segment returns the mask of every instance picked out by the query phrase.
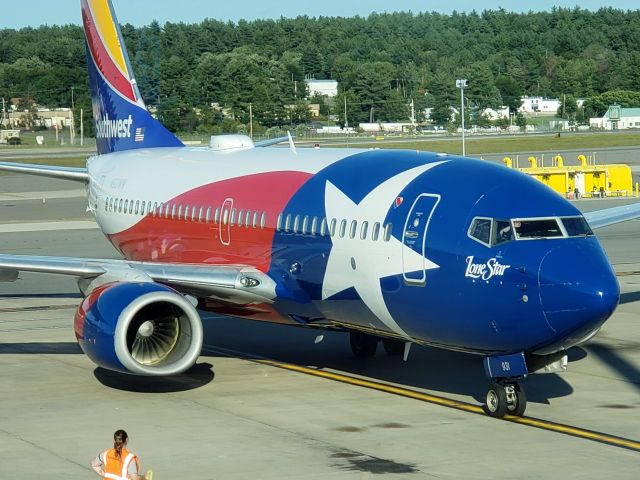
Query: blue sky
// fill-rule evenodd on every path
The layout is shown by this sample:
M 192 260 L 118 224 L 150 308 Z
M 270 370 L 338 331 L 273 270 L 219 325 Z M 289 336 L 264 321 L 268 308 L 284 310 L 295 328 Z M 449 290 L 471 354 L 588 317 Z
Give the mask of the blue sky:
M 603 6 L 635 10 L 640 8 L 638 0 L 611 0 L 607 1 L 589 0 L 552 1 L 544 0 L 529 2 L 521 0 L 506 0 L 490 2 L 486 0 L 453 0 L 436 2 L 423 0 L 367 0 L 363 1 L 329 0 L 245 0 L 235 1 L 195 0 L 113 0 L 114 5 L 120 22 L 136 25 L 146 25 L 154 18 L 162 23 L 168 21 L 193 23 L 208 17 L 225 21 L 229 20 L 290 17 L 306 14 L 310 16 L 343 16 L 366 15 L 375 12 L 410 10 L 414 12 L 425 11 L 437 11 L 443 13 L 450 13 L 454 10 L 463 11 L 495 9 L 501 6 L 509 11 L 541 11 L 551 9 L 554 5 L 572 8 L 579 3 L 582 8 L 596 10 Z M 10 0 L 10 5 L 3 5 L 0 16 L 0 28 L 19 28 L 44 24 L 55 24 L 80 23 L 80 0 Z

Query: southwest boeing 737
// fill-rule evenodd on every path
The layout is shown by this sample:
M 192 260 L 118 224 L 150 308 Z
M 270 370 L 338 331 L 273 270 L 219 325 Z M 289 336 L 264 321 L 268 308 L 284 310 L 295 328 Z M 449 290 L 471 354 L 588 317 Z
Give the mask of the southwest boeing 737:
M 519 380 L 533 372 L 561 372 L 567 368 L 566 350 L 591 338 L 617 308 L 620 286 L 593 229 L 640 216 L 640 205 L 612 208 L 584 215 L 543 184 L 519 172 L 484 161 L 443 154 L 408 151 L 268 148 L 241 135 L 213 137 L 208 147 L 189 148 L 149 114 L 139 92 L 110 0 L 82 0 L 82 17 L 86 39 L 90 85 L 97 136 L 97 155 L 89 158 L 84 169 L 1 163 L 2 170 L 73 180 L 87 185 L 88 205 L 102 231 L 123 256 L 122 260 L 0 255 L 0 278 L 14 281 L 20 271 L 76 276 L 84 297 L 75 316 L 75 335 L 84 352 L 100 367 L 138 375 L 173 375 L 189 370 L 200 356 L 204 330 L 198 310 L 316 329 L 349 332 L 352 351 L 358 357 L 372 357 L 381 341 L 388 354 L 408 354 L 410 344 L 418 344 L 466 352 L 482 357 L 489 382 L 485 409 L 491 416 L 523 415 L 527 398 Z

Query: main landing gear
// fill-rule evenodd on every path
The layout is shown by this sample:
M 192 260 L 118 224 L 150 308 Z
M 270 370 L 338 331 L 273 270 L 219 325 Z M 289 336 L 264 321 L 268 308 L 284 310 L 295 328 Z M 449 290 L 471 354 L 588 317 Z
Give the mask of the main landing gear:
M 508 414 L 516 416 L 522 416 L 525 411 L 527 402 L 525 392 L 520 382 L 509 379 L 496 379 L 491 384 L 486 396 L 486 403 L 484 407 L 485 412 L 490 416 L 497 418 L 501 418 Z

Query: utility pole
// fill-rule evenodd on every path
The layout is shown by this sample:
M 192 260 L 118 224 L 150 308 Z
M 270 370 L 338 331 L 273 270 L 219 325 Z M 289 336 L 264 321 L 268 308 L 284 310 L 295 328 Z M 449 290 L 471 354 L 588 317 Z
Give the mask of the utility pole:
M 84 137 L 83 118 L 83 109 L 81 109 L 80 112 L 80 136 L 81 134 L 80 144 L 81 148 L 84 144 Z
M 6 109 L 5 100 L 3 96 L 2 101 L 2 120 L 0 121 L 0 125 L 5 125 L 6 127 Z
M 460 89 L 461 93 L 461 119 L 462 141 L 462 155 L 466 157 L 465 140 L 464 105 L 464 90 L 468 85 L 467 79 L 456 79 L 456 87 Z
M 348 128 L 347 110 L 347 101 L 346 96 L 345 94 L 344 101 L 344 107 L 345 129 Z
M 253 120 L 252 107 L 252 103 L 250 103 L 249 106 L 250 124 L 250 137 L 253 141 Z
M 74 111 L 75 104 L 74 99 L 74 86 L 71 86 L 71 107 L 70 128 L 70 141 L 73 146 L 74 143 L 75 132 Z

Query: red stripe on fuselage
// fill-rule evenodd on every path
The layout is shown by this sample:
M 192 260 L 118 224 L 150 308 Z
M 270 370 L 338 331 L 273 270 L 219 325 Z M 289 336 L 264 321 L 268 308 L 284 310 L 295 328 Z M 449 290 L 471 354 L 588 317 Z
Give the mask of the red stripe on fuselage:
M 159 261 L 176 263 L 249 265 L 266 273 L 270 268 L 274 235 L 277 218 L 300 187 L 312 176 L 308 173 L 291 171 L 264 173 L 235 178 L 202 186 L 166 202 L 171 205 L 181 205 L 190 207 L 188 220 L 167 219 L 148 216 L 129 229 L 109 236 L 110 240 L 128 259 L 143 261 Z M 214 223 L 213 218 L 216 207 L 221 209 L 226 199 L 233 199 L 233 207 L 237 212 L 250 210 L 253 221 L 253 211 L 258 211 L 258 228 L 239 226 L 237 218 L 234 226 L 229 227 L 229 244 L 225 245 L 227 238 L 220 236 L 221 228 L 220 222 Z M 193 206 L 197 209 L 211 207 L 211 219 L 209 223 L 190 220 Z M 266 226 L 263 230 L 259 226 L 261 213 L 266 211 Z
M 82 10 L 82 14 L 84 27 L 87 37 L 87 41 L 95 64 L 106 80 L 121 94 L 133 102 L 136 102 L 135 92 L 129 79 L 125 77 L 121 70 L 117 67 L 103 43 L 96 26 L 93 20 L 87 3 L 83 1 Z

